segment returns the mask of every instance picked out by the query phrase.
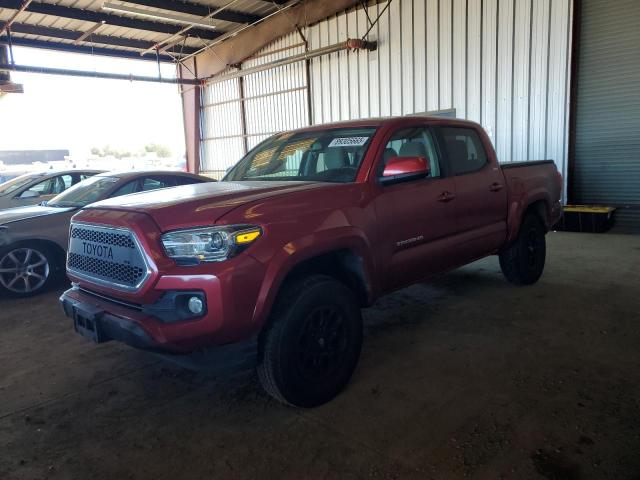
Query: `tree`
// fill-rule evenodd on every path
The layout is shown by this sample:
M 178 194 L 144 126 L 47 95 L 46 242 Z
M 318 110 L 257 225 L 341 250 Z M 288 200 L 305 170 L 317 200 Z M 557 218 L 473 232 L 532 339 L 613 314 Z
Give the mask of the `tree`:
M 114 157 L 118 159 L 127 158 L 135 155 L 131 151 L 125 150 L 119 150 L 114 148 L 109 145 L 107 145 L 102 148 L 94 147 L 91 148 L 91 153 L 99 157 Z
M 172 156 L 171 149 L 166 146 L 153 143 L 145 145 L 145 151 L 148 153 L 156 153 L 157 157 L 162 158 L 168 158 Z
M 170 148 L 164 145 L 151 143 L 144 146 L 144 150 L 133 152 L 129 150 L 120 150 L 108 145 L 101 148 L 97 147 L 92 147 L 90 151 L 92 155 L 100 157 L 114 157 L 118 159 L 143 156 L 144 154 L 155 153 L 158 158 L 168 158 L 172 157 L 172 152 Z

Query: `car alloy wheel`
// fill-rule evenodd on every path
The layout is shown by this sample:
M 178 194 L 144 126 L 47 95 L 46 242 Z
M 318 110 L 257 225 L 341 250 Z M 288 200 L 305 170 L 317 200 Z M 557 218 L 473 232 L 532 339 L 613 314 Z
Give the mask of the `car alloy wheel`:
M 20 294 L 28 294 L 37 290 L 43 287 L 49 277 L 50 271 L 49 261 L 43 253 L 33 248 L 24 247 L 26 248 L 17 248 L 6 253 L 0 260 L 0 284 L 9 291 Z

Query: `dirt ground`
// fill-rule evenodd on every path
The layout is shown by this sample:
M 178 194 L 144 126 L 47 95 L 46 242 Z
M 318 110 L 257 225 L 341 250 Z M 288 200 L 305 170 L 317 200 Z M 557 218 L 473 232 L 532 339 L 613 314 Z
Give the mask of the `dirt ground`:
M 548 265 L 539 284 L 521 289 L 510 285 L 501 276 L 496 258 L 491 258 L 386 297 L 365 312 L 367 331 L 360 365 L 348 389 L 330 404 L 310 411 L 283 407 L 262 393 L 252 374 L 226 381 L 179 369 L 152 356 L 112 342 L 95 347 L 74 333 L 56 302 L 61 289 L 32 300 L 0 300 L 0 479 L 89 479 L 348 478 L 607 479 L 640 479 L 640 236 L 554 233 L 548 236 Z

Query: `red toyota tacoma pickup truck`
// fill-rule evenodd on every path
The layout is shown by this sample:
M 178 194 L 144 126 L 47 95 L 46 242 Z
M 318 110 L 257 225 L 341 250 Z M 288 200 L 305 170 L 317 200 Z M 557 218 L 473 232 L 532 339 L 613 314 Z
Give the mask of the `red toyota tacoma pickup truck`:
M 201 358 L 223 369 L 253 364 L 266 391 L 278 400 L 295 406 L 310 407 L 329 401 L 346 386 L 358 362 L 362 338 L 361 308 L 371 305 L 379 296 L 495 253 L 506 278 L 517 285 L 533 284 L 541 276 L 545 261 L 545 234 L 560 217 L 562 180 L 552 161 L 499 164 L 489 139 L 480 126 L 468 121 L 426 117 L 403 117 L 324 125 L 278 134 L 259 144 L 234 166 L 221 182 L 184 186 L 93 203 L 74 216 L 70 229 L 67 269 L 73 285 L 60 300 L 76 331 L 97 343 L 112 340 L 179 359 Z

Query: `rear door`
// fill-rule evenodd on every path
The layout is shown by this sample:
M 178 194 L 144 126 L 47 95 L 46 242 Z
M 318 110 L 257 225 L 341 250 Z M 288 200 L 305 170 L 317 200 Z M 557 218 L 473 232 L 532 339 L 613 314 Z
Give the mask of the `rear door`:
M 384 289 L 389 290 L 420 280 L 431 274 L 447 269 L 452 258 L 447 254 L 448 240 L 455 232 L 456 227 L 453 198 L 454 182 L 452 178 L 445 177 L 436 143 L 432 132 L 426 125 L 420 124 L 412 127 L 403 127 L 391 133 L 376 164 L 376 187 L 378 194 L 374 200 L 379 229 L 379 243 L 376 247 L 379 253 L 379 261 L 385 273 L 382 280 Z M 381 185 L 378 180 L 381 176 L 386 162 L 395 156 L 425 156 L 431 171 L 429 177 L 388 185 Z
M 487 152 L 477 130 L 472 127 L 439 127 L 437 131 L 441 148 L 445 155 L 449 171 L 453 177 L 456 198 L 455 203 L 455 215 L 457 220 L 456 251 L 461 260 L 467 261 L 489 254 L 501 246 L 506 238 L 507 230 L 506 220 L 507 216 L 507 191 L 503 174 L 492 152 Z

